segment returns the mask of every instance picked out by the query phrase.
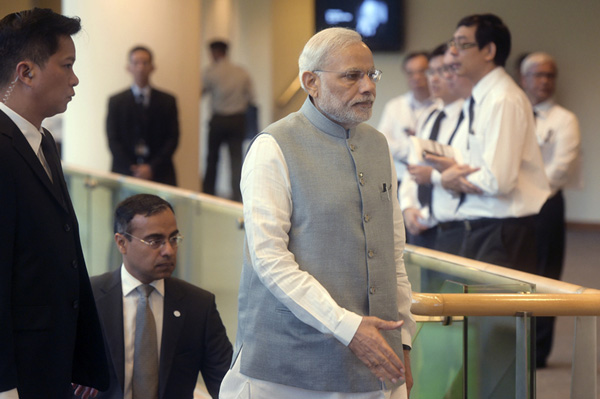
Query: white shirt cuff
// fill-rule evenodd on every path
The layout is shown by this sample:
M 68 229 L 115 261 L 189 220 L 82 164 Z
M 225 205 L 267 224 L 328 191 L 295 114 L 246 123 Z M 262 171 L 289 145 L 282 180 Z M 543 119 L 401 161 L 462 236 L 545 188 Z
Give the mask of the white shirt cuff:
M 346 346 L 348 346 L 357 331 L 359 326 L 362 321 L 362 316 L 352 312 L 345 310 L 345 314 L 341 320 L 337 327 L 333 332 L 335 337 L 342 343 Z

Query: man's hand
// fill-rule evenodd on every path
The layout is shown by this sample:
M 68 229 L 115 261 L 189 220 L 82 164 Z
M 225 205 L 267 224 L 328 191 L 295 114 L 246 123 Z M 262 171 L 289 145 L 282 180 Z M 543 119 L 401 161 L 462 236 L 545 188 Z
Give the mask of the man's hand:
M 472 168 L 467 165 L 457 165 L 457 164 L 443 171 L 441 181 L 442 181 L 442 185 L 445 189 L 457 192 L 469 194 L 481 194 L 483 193 L 481 189 L 468 181 L 466 176 L 480 169 L 478 168 Z
M 75 396 L 79 396 L 83 399 L 95 398 L 97 396 L 98 392 L 95 388 L 88 387 L 72 383 L 72 388 L 73 386 Z
M 370 370 L 379 380 L 388 379 L 395 383 L 399 379 L 405 375 L 405 369 L 400 359 L 385 340 L 378 330 L 394 330 L 399 328 L 403 325 L 404 321 L 387 321 L 371 316 L 364 316 L 352 340 L 348 346 L 353 352 Z
M 419 219 L 421 216 L 420 210 L 416 208 L 408 208 L 403 211 L 405 225 L 408 231 L 413 235 L 418 235 L 422 232 L 428 229 L 428 226 L 424 225 L 419 222 Z
M 434 155 L 430 154 L 424 154 L 424 160 L 431 164 L 432 166 L 440 172 L 444 172 L 447 169 L 456 164 L 456 162 L 454 158 L 447 157 Z
M 152 170 L 149 164 L 137 164 L 135 165 L 131 165 L 131 167 L 130 168 L 134 177 L 143 179 L 147 180 L 151 180 L 153 176 Z
M 421 165 L 416 165 L 408 165 L 407 169 L 414 181 L 418 184 L 423 185 L 427 184 L 431 184 L 431 174 L 433 170 L 432 166 Z

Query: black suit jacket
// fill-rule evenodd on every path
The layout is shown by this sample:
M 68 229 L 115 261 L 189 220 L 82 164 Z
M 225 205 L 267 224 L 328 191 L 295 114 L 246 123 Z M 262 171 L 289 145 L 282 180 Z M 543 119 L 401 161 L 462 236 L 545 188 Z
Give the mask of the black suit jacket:
M 145 129 L 141 128 L 140 113 L 139 107 L 136 103 L 131 88 L 111 97 L 109 101 L 106 127 L 109 146 L 113 156 L 112 171 L 118 173 L 131 176 L 130 166 L 137 163 L 135 147 L 139 137 L 144 139 L 150 151 L 149 157 L 144 161 L 151 166 L 154 175 L 153 181 L 172 185 L 176 185 L 176 176 L 172 158 L 178 144 L 179 134 L 178 116 L 175 97 L 171 95 L 153 88 L 151 92 L 149 106 L 143 110 L 146 121 L 143 125 Z
M 159 399 L 192 399 L 200 371 L 211 397 L 217 398 L 221 382 L 231 363 L 232 347 L 216 308 L 214 295 L 209 292 L 176 278 L 166 278 L 165 283 L 163 325 L 159 371 Z M 91 278 L 93 288 L 102 324 L 108 352 L 110 376 L 110 389 L 97 398 L 123 399 L 124 382 L 124 341 L 123 318 L 123 300 L 121 282 L 121 273 L 120 269 Z
M 81 248 L 77 221 L 61 170 L 55 178 L 59 182 L 64 202 L 53 188 L 52 184 L 36 155 L 22 133 L 4 112 L 0 111 L 0 392 L 18 387 L 20 399 L 35 398 L 66 398 L 72 391 L 69 383 L 74 382 L 102 389 L 108 388 L 108 374 L 100 325 Z M 56 151 L 46 159 L 60 162 Z

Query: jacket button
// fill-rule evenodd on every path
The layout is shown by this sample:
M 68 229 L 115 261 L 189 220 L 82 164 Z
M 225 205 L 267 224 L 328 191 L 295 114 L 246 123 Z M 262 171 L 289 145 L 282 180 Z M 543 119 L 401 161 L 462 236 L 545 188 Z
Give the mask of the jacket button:
M 370 287 L 369 289 L 369 293 L 371 294 L 375 294 L 376 292 L 376 288 L 374 287 Z
M 370 217 L 367 213 L 365 216 L 364 214 L 364 220 L 365 222 L 369 222 L 370 221 Z
M 79 307 L 79 300 L 77 299 L 73 301 L 73 308 L 76 309 Z
M 369 258 L 373 258 L 374 254 L 374 251 L 373 250 L 369 250 L 368 252 L 368 256 Z
M 75 269 L 79 268 L 78 267 L 78 262 L 77 260 L 73 260 L 72 263 L 72 267 Z
M 71 226 L 69 224 L 65 224 L 64 227 L 63 226 L 65 232 L 70 232 L 71 230 Z

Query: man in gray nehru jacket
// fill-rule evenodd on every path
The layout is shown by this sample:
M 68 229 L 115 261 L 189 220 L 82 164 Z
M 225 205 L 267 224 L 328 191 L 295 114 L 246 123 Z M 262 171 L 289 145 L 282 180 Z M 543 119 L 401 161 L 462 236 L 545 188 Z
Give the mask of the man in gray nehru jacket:
M 409 354 L 415 323 L 410 313 L 411 289 L 403 262 L 404 226 L 397 198 L 395 171 L 385 137 L 363 122 L 370 118 L 380 72 L 374 66 L 372 53 L 356 32 L 342 28 L 330 28 L 317 33 L 307 43 L 299 59 L 299 78 L 308 97 L 300 110 L 269 126 L 253 141 L 243 166 L 241 185 L 244 207 L 246 242 L 239 297 L 239 323 L 233 363 L 221 386 L 220 398 L 261 398 L 406 398 L 412 382 Z

